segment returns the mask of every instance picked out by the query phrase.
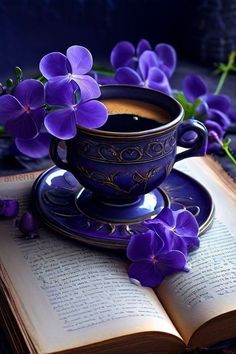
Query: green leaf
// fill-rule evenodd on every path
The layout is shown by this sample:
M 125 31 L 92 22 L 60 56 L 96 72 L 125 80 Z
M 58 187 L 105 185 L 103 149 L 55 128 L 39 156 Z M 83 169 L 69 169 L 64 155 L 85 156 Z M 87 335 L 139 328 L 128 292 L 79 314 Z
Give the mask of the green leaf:
M 174 96 L 181 105 L 183 106 L 184 110 L 184 120 L 186 120 L 191 118 L 194 116 L 198 116 L 197 108 L 201 102 L 201 100 L 197 98 L 193 103 L 188 102 L 185 97 L 183 93 L 184 92 L 178 91 L 174 94 Z
M 8 78 L 6 82 L 6 86 L 9 88 L 12 88 L 14 85 L 14 81 L 10 78 Z
M 23 76 L 23 73 L 21 68 L 17 66 L 15 68 L 15 73 L 16 79 L 18 83 L 22 80 Z

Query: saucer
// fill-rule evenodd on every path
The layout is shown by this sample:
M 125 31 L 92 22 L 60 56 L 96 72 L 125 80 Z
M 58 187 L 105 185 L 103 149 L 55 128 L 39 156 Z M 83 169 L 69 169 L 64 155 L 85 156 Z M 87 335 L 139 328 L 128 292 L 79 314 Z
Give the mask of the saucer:
M 207 190 L 196 180 L 177 170 L 173 169 L 171 173 L 161 186 L 142 197 L 137 205 L 121 205 L 115 208 L 111 205 L 102 205 L 91 197 L 91 193 L 82 187 L 80 183 L 75 179 L 71 173 L 57 167 L 53 167 L 48 170 L 38 177 L 33 187 L 34 202 L 37 212 L 44 223 L 53 230 L 63 235 L 91 245 L 113 249 L 126 249 L 128 243 L 130 238 L 133 233 L 141 232 L 144 228 L 143 221 L 158 213 L 163 207 L 170 207 L 175 210 L 184 208 L 188 210 L 195 216 L 199 226 L 200 234 L 204 232 L 210 225 L 213 219 L 214 209 L 214 205 L 211 197 Z M 146 209 L 148 209 L 148 214 L 144 214 Z M 117 209 L 119 218 L 117 216 Z

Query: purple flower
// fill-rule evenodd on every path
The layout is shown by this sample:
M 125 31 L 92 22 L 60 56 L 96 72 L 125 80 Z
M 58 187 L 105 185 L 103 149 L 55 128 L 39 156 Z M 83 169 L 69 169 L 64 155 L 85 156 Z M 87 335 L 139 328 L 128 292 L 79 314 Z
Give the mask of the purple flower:
M 162 240 L 157 233 L 151 230 L 147 230 L 145 233 L 133 235 L 131 238 L 127 248 L 127 257 L 133 262 L 128 269 L 129 278 L 137 279 L 143 286 L 148 286 L 152 287 L 160 284 L 165 276 L 169 275 L 179 270 L 188 270 L 186 266 L 187 261 L 185 256 L 180 250 L 173 250 L 167 251 Z
M 196 113 L 196 117 L 200 116 L 204 120 L 205 124 L 208 129 L 209 141 L 207 151 L 207 153 L 218 152 L 221 147 L 219 140 L 223 138 L 224 132 L 229 126 L 231 122 L 232 110 L 230 109 L 231 101 L 229 97 L 225 95 L 217 95 L 209 93 L 206 85 L 200 76 L 194 75 L 188 75 L 184 80 L 183 85 L 184 97 L 190 102 L 194 104 L 198 98 L 200 100 L 200 104 L 197 106 Z M 219 138 L 218 141 L 215 140 L 216 136 Z
M 66 56 L 59 52 L 53 52 L 46 55 L 41 59 L 39 66 L 40 70 L 44 77 L 57 86 L 59 85 L 63 86 L 67 83 L 74 81 L 79 87 L 81 91 L 82 100 L 87 101 L 99 97 L 101 93 L 98 85 L 96 81 L 89 75 L 85 75 L 91 70 L 93 63 L 93 59 L 91 54 L 86 47 L 75 45 L 68 48 L 67 51 Z
M 4 125 L 7 131 L 12 135 L 18 138 L 23 139 L 33 139 L 38 135 L 42 125 L 45 114 L 45 111 L 43 107 L 44 103 L 44 87 L 42 83 L 36 80 L 29 79 L 23 81 L 18 84 L 14 90 L 14 96 L 9 94 L 4 95 L 0 96 L 0 124 Z
M 151 51 L 151 45 L 147 40 L 143 39 L 139 41 L 136 50 L 133 44 L 127 41 L 122 41 L 116 44 L 111 53 L 111 58 L 110 58 L 112 66 L 116 69 L 123 67 L 128 67 L 136 69 L 142 54 L 146 51 Z M 160 69 L 165 73 L 168 78 L 172 75 L 175 69 L 176 65 L 176 53 L 173 47 L 169 45 L 164 43 L 159 43 L 155 48 L 153 52 L 152 52 L 155 59 L 155 66 Z
M 45 118 L 44 124 L 49 133 L 61 139 L 71 139 L 77 134 L 77 125 L 88 128 L 97 128 L 101 126 L 106 122 L 108 115 L 106 107 L 100 102 L 96 100 L 87 100 L 81 99 L 80 94 L 81 93 L 76 83 L 63 81 L 51 82 L 49 81 L 46 85 L 46 100 L 49 105 L 56 106 L 60 109 L 50 111 Z
M 16 146 L 19 151 L 27 156 L 34 158 L 41 158 L 47 156 L 49 152 L 49 148 L 52 137 L 49 133 L 45 132 L 43 128 L 37 136 L 31 139 L 24 139 L 16 138 L 15 141 Z
M 0 199 L 0 217 L 9 218 L 13 218 L 17 216 L 19 209 L 19 205 L 18 201 L 13 199 L 14 200 L 4 200 Z
M 32 239 L 38 237 L 38 222 L 34 214 L 28 211 L 22 215 L 22 216 L 20 220 L 17 220 L 17 225 L 19 229 L 26 238 L 28 238 Z
M 161 237 L 165 244 L 165 248 L 168 250 L 178 250 L 185 254 L 187 254 L 189 250 L 195 249 L 199 247 L 198 228 L 198 224 L 195 218 L 189 211 L 181 209 L 181 210 L 174 211 L 169 208 L 164 208 L 156 217 L 145 222 L 145 226 L 146 225 Z
M 133 68 L 135 68 L 139 57 L 145 50 L 151 50 L 151 47 L 148 41 L 144 39 L 143 39 L 139 41 L 139 42 L 136 50 L 133 44 L 127 41 L 124 41 L 118 42 L 112 50 L 110 60 L 112 65 L 116 70 L 120 67 L 127 66 Z
M 118 68 L 115 75 L 115 78 L 118 83 L 134 85 L 147 87 L 152 89 L 157 90 L 170 95 L 171 91 L 168 79 L 164 72 L 158 68 L 157 63 L 157 57 L 153 51 L 145 51 L 140 57 L 137 71 L 127 66 Z
M 192 103 L 197 99 L 201 99 L 201 102 L 197 109 L 199 115 L 203 116 L 206 119 L 212 120 L 219 124 L 223 129 L 227 129 L 230 124 L 230 120 L 227 115 L 227 113 L 230 109 L 231 101 L 229 97 L 225 95 L 216 95 L 208 93 L 206 85 L 200 76 L 194 75 L 189 75 L 185 77 L 183 84 L 183 88 L 184 94 L 187 100 Z

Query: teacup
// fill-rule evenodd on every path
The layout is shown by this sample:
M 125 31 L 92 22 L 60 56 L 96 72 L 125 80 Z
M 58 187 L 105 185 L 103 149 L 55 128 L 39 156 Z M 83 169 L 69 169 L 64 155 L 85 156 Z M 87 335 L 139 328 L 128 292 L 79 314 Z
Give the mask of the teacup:
M 107 123 L 99 129 L 89 129 L 78 127 L 76 137 L 70 140 L 64 141 L 66 148 L 66 161 L 62 160 L 58 153 L 58 146 L 60 139 L 53 139 L 51 146 L 51 155 L 52 159 L 58 167 L 70 171 L 83 186 L 92 193 L 92 198 L 102 204 L 117 206 L 136 204 L 140 197 L 150 192 L 159 186 L 170 173 L 175 162 L 187 157 L 204 155 L 207 139 L 207 131 L 203 124 L 195 120 L 190 120 L 182 122 L 184 113 L 182 106 L 172 97 L 150 89 L 125 85 L 107 85 L 100 88 L 102 93 L 100 100 L 108 107 L 109 117 Z M 194 130 L 196 137 L 192 144 L 184 143 L 183 137 L 185 133 Z M 176 154 L 177 145 L 189 148 L 181 153 Z

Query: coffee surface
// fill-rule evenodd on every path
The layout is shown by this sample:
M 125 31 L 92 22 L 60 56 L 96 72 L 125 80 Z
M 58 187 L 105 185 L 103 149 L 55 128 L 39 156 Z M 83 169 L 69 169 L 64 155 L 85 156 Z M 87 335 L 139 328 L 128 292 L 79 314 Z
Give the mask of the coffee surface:
M 116 114 L 112 115 L 109 115 L 109 117 L 107 121 L 103 126 L 99 128 L 99 130 L 117 132 L 138 132 L 157 128 L 157 127 L 163 125 L 156 121 L 138 116 L 134 116 L 133 114 Z
M 118 132 L 135 132 L 148 130 L 157 128 L 158 127 L 169 122 L 171 118 L 169 113 L 160 107 L 153 104 L 148 103 L 136 100 L 128 99 L 112 99 L 111 98 L 102 100 L 102 103 L 104 103 L 108 110 L 109 117 L 107 122 L 100 128 L 100 130 Z
M 145 118 L 154 120 L 162 124 L 169 122 L 171 118 L 169 113 L 165 110 L 157 105 L 137 100 L 133 99 L 113 98 L 103 99 L 102 102 L 104 103 L 108 110 L 109 115 L 120 114 L 130 114 L 136 116 L 145 117 Z

